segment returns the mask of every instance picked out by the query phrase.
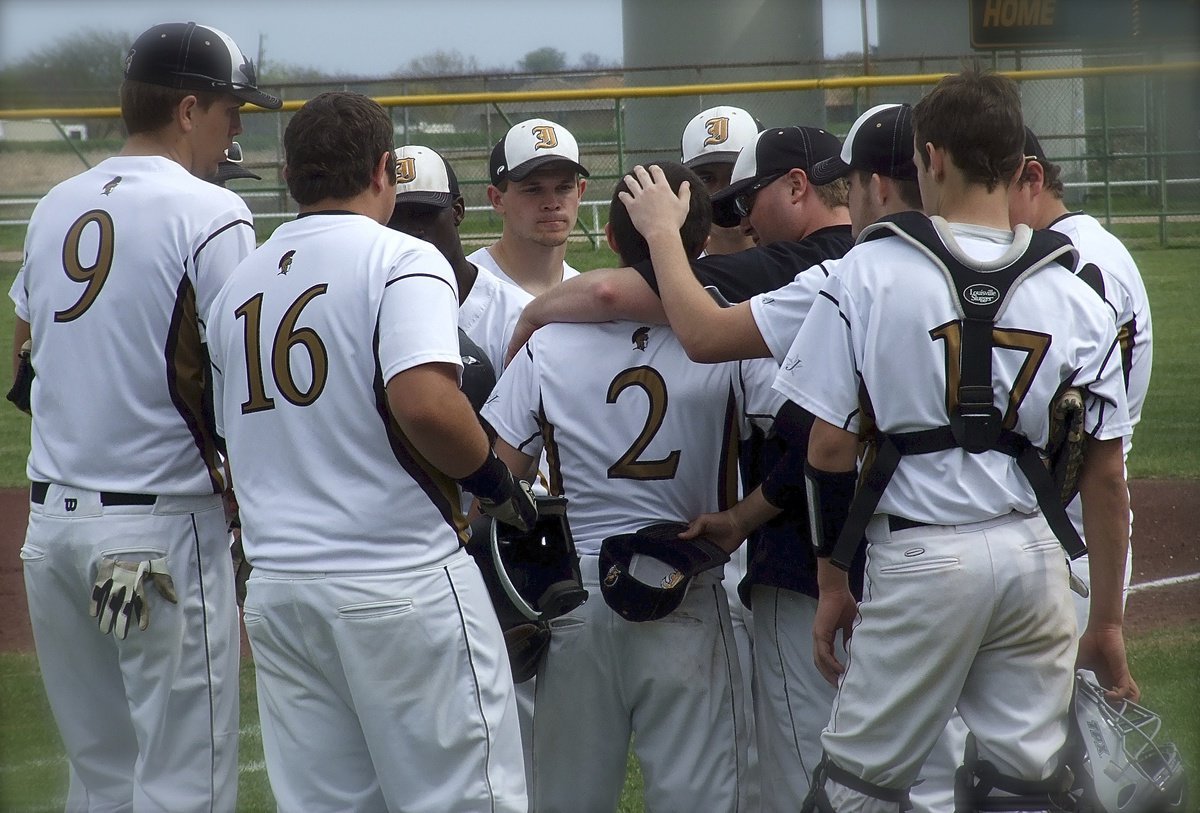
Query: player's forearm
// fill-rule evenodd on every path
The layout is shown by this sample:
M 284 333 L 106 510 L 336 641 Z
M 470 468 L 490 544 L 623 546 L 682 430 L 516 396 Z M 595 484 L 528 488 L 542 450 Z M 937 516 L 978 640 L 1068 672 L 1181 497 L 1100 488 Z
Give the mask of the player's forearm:
M 730 309 L 724 309 L 706 292 L 693 273 L 678 230 L 664 229 L 650 232 L 646 237 L 664 311 L 673 331 L 693 361 L 705 363 L 727 360 L 733 356 L 723 355 L 721 338 L 728 330 L 721 322 Z
M 757 487 L 730 509 L 731 518 L 741 532 L 742 538 L 747 537 L 760 526 L 773 519 L 781 513 L 782 509 L 773 505 L 763 496 L 761 487 Z
M 1089 440 L 1079 485 L 1083 508 L 1084 535 L 1087 543 L 1090 572 L 1090 601 L 1089 626 L 1121 626 L 1123 619 L 1123 602 L 1122 598 L 1129 534 L 1129 513 L 1128 490 L 1124 473 L 1122 438 L 1103 441 Z
M 437 363 L 421 365 L 399 373 L 389 380 L 386 387 L 390 411 L 404 435 L 419 454 L 439 471 L 456 480 L 465 477 L 478 469 L 491 452 L 487 438 L 466 398 L 459 389 L 453 365 Z
M 497 438 L 495 442 L 495 451 L 497 456 L 509 469 L 515 477 L 532 482 L 533 478 L 536 474 L 535 470 L 537 459 L 518 450 L 502 438 Z
M 833 425 L 817 417 L 810 432 L 807 459 L 810 465 L 814 468 L 829 472 L 841 472 L 855 470 L 857 463 L 858 440 L 856 435 Z

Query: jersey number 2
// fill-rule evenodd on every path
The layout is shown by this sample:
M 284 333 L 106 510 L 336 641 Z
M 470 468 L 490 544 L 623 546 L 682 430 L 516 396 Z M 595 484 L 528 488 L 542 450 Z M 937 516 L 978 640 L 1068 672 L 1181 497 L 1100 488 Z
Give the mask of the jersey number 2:
M 271 355 L 272 376 L 279 394 L 295 406 L 308 406 L 317 400 L 325 386 L 328 374 L 328 353 L 318 334 L 311 328 L 295 328 L 301 312 L 313 299 L 327 291 L 328 285 L 324 283 L 314 286 L 302 293 L 287 309 L 275 331 Z M 235 311 L 236 317 L 245 319 L 244 340 L 247 367 L 248 399 L 240 406 L 243 414 L 274 409 L 274 400 L 266 395 L 261 355 L 260 335 L 263 294 L 258 292 Z M 311 366 L 311 381 L 306 390 L 299 389 L 291 368 L 291 350 L 299 344 L 307 351 Z
M 606 403 L 615 404 L 622 392 L 632 386 L 637 386 L 645 392 L 649 400 L 649 410 L 644 427 L 627 451 L 608 469 L 608 478 L 613 479 L 656 480 L 674 479 L 678 468 L 681 450 L 673 450 L 664 458 L 657 460 L 640 460 L 640 456 L 647 448 L 664 421 L 668 399 L 666 384 L 660 373 L 652 367 L 643 366 L 625 370 L 618 374 L 609 385 Z

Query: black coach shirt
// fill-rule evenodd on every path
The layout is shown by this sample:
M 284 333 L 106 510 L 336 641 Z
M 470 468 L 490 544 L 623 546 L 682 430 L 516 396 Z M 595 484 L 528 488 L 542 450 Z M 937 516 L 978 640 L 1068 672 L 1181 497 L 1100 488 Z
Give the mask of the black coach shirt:
M 800 240 L 777 242 L 728 255 L 704 256 L 692 262 L 693 272 L 702 285 L 713 286 L 731 303 L 738 303 L 787 285 L 801 272 L 826 260 L 842 258 L 854 245 L 850 225 L 821 228 Z M 747 576 L 738 587 L 743 604 L 749 606 L 750 585 L 756 584 L 787 589 L 817 598 L 816 562 L 812 552 L 806 504 L 787 506 L 781 514 L 752 533 L 748 541 Z M 741 445 L 740 464 L 744 486 L 747 492 L 758 486 L 783 455 L 787 445 L 776 435 L 765 436 L 756 428 L 751 437 Z M 645 261 L 633 266 L 657 294 L 659 290 L 651 261 Z M 852 581 L 856 595 L 861 594 L 861 565 L 856 561 Z
M 739 303 L 759 294 L 775 290 L 791 283 L 798 273 L 825 260 L 842 258 L 854 244 L 849 225 L 822 228 L 799 240 L 777 242 L 745 250 L 734 254 L 705 256 L 692 261 L 693 272 L 702 285 L 715 287 L 730 303 Z M 652 263 L 647 260 L 634 265 L 635 269 L 657 294 L 659 290 Z

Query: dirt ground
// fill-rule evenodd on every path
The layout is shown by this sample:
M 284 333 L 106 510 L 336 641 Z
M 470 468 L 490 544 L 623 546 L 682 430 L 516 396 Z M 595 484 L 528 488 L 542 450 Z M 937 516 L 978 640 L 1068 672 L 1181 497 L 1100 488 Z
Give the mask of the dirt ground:
M 1200 481 L 1140 480 L 1131 482 L 1131 497 L 1134 514 L 1134 561 L 1132 581 L 1134 586 L 1169 578 L 1200 573 L 1200 540 L 1195 519 L 1200 500 Z M 5 623 L 0 628 L 0 651 L 32 651 L 32 639 L 19 555 L 25 532 L 28 510 L 28 492 L 18 489 L 0 490 L 0 605 L 5 608 Z M 1181 584 L 1136 591 L 1129 596 L 1126 618 L 1127 630 L 1132 635 L 1173 626 L 1200 623 L 1200 580 Z

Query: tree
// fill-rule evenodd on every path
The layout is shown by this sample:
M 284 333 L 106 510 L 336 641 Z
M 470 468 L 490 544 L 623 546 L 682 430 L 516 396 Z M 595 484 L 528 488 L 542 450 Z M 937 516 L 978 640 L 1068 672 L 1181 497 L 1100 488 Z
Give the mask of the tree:
M 116 104 L 116 94 L 123 79 L 124 59 L 135 36 L 125 32 L 102 30 L 82 30 L 69 35 L 38 51 L 2 71 L 2 97 L 19 106 L 109 106 Z
M 566 66 L 566 53 L 550 46 L 546 46 L 527 53 L 518 63 L 519 70 L 523 72 L 536 73 L 544 73 L 564 70 Z
M 477 73 L 481 70 L 474 56 L 465 56 L 457 50 L 440 50 L 414 58 L 398 71 L 401 75 L 416 77 L 429 77 L 458 76 Z
M 591 51 L 582 54 L 579 59 L 578 68 L 589 71 L 597 71 L 615 68 L 619 67 L 619 63 L 615 61 L 610 61 Z

